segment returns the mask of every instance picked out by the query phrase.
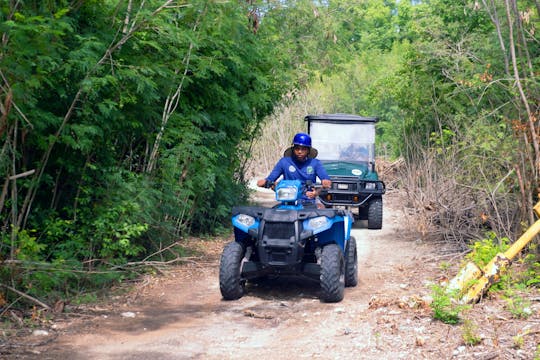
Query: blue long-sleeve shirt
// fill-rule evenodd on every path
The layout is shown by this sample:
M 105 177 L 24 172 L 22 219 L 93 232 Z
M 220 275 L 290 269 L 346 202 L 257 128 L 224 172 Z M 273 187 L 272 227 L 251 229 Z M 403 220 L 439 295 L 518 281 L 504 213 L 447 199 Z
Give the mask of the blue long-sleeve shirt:
M 274 182 L 281 176 L 286 180 L 299 180 L 303 183 L 310 179 L 314 185 L 317 177 L 321 180 L 330 179 L 321 162 L 317 159 L 308 158 L 303 162 L 296 161 L 293 157 L 283 157 L 278 162 L 270 173 L 266 178 L 266 180 Z M 308 201 L 308 199 L 304 194 L 303 199 Z

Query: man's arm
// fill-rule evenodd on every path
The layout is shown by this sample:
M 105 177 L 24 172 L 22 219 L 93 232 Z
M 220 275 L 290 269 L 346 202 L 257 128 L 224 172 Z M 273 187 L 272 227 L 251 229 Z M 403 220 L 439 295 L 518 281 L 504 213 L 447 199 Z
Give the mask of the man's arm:
M 257 186 L 262 187 L 266 185 L 267 181 L 275 182 L 283 173 L 283 171 L 282 160 L 279 160 L 276 164 L 273 169 L 267 177 L 263 179 L 259 179 L 257 182 Z
M 327 189 L 331 187 L 331 183 L 332 183 L 329 176 L 319 160 L 318 160 L 315 168 L 317 177 L 321 179 L 322 187 Z

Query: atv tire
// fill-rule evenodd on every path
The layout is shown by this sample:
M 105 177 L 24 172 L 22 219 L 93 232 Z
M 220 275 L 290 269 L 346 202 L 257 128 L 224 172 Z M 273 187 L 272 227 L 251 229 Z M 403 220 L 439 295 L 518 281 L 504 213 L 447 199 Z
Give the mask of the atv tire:
M 346 258 L 345 273 L 345 287 L 353 287 L 357 285 L 358 281 L 358 276 L 357 253 L 357 249 L 356 242 L 355 238 L 351 236 L 347 245 L 345 257 Z
M 381 229 L 383 220 L 383 205 L 382 198 L 376 198 L 370 201 L 368 212 L 368 229 Z
M 342 251 L 337 244 L 329 244 L 322 249 L 320 282 L 321 286 L 321 300 L 325 302 L 338 302 L 342 300 L 344 296 L 345 278 L 345 263 Z
M 246 251 L 243 246 L 237 242 L 230 242 L 225 247 L 222 253 L 220 262 L 219 279 L 220 290 L 222 295 L 225 300 L 235 300 L 241 298 L 244 294 L 245 281 L 241 280 L 241 270 L 242 260 Z

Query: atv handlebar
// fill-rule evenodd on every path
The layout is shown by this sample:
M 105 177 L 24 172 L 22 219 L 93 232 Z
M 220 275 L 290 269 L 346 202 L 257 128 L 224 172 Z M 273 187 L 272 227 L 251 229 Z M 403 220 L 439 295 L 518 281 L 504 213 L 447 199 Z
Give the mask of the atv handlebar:
M 307 180 L 304 184 L 303 191 L 304 193 L 314 191 L 316 191 L 318 196 L 324 194 L 328 190 L 322 186 L 323 185 L 318 183 L 314 183 L 310 180 Z M 277 184 L 277 182 L 268 180 L 266 180 L 263 186 L 260 187 L 269 188 L 275 191 L 275 187 Z
M 266 181 L 263 187 L 266 188 L 270 188 L 274 189 L 276 184 L 274 183 L 276 182 L 272 181 L 266 180 Z

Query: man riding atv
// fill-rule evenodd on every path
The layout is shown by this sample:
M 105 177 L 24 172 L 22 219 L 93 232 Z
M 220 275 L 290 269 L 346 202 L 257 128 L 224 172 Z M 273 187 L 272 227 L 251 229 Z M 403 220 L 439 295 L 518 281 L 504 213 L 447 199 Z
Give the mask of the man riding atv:
M 281 175 L 286 180 L 299 180 L 303 183 L 315 184 L 317 177 L 320 179 L 323 188 L 330 188 L 331 184 L 330 178 L 320 161 L 316 158 L 318 151 L 312 147 L 312 141 L 310 136 L 305 133 L 297 133 L 293 139 L 291 147 L 285 150 L 284 155 L 277 163 L 268 176 L 264 179 L 259 179 L 256 184 L 260 187 L 266 187 L 270 184 L 273 184 Z M 324 208 L 323 204 L 316 200 L 318 195 L 318 190 L 314 188 L 307 190 L 303 197 L 303 203 L 306 205 L 317 203 L 317 208 Z
M 319 160 L 315 158 L 318 152 L 311 145 L 311 137 L 304 133 L 298 133 L 294 137 L 291 147 L 287 149 L 267 178 L 258 180 L 256 185 L 274 188 L 277 204 L 270 208 L 259 206 L 237 206 L 232 208 L 232 222 L 234 230 L 234 240 L 224 247 L 220 262 L 219 285 L 224 300 L 234 300 L 243 296 L 246 290 L 246 283 L 268 276 L 300 275 L 320 282 L 320 300 L 327 302 L 338 302 L 343 299 L 345 287 L 356 286 L 358 281 L 356 241 L 351 232 L 354 219 L 352 213 L 345 209 L 330 209 L 321 204 L 321 208 L 315 207 L 318 191 L 313 189 L 316 179 L 320 178 L 323 189 L 332 186 L 329 177 Z M 284 180 L 274 183 L 282 175 Z

